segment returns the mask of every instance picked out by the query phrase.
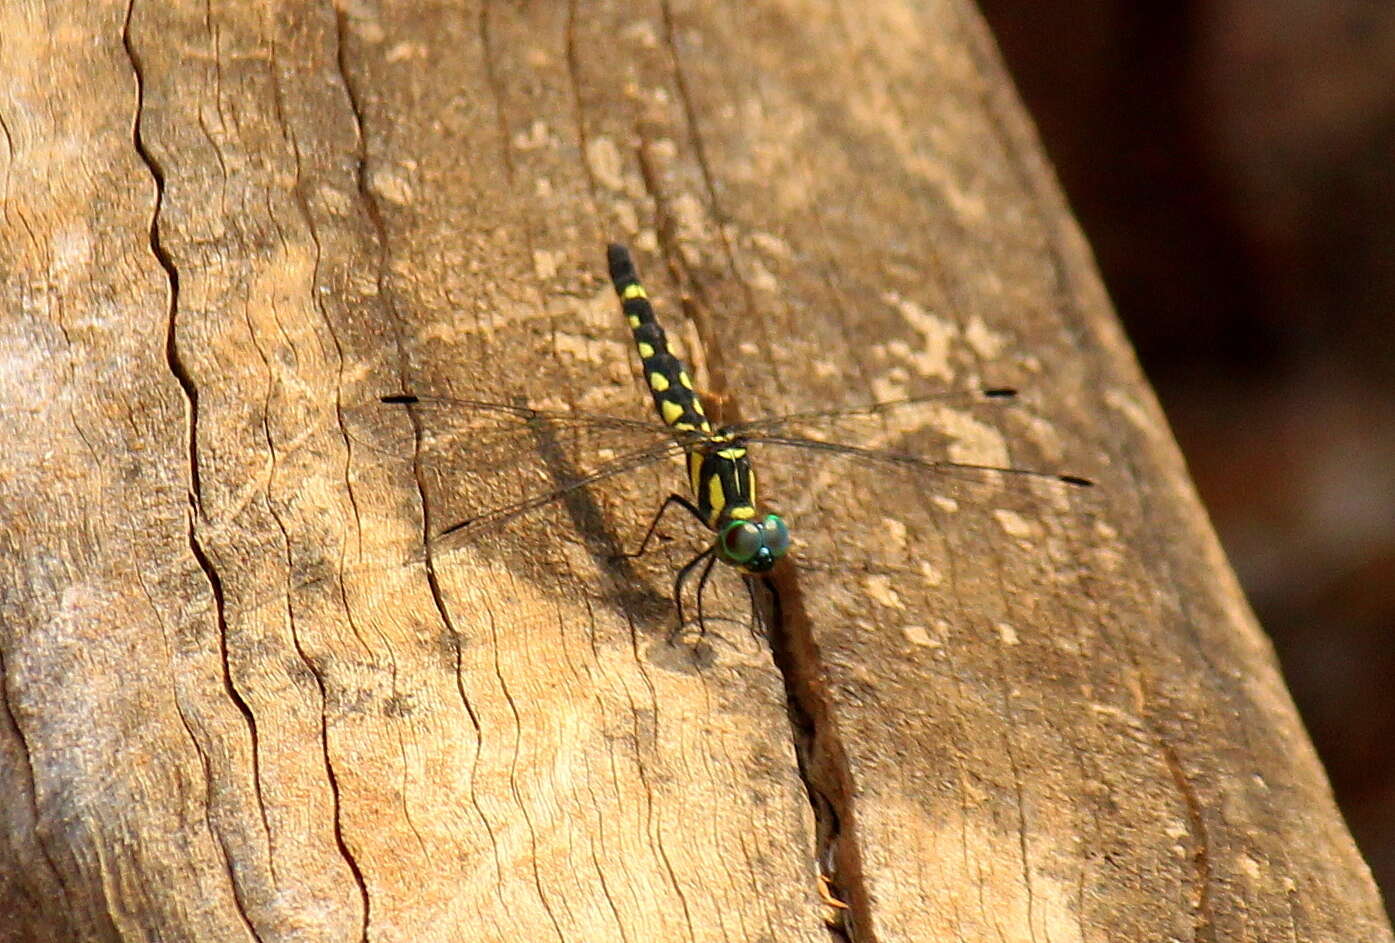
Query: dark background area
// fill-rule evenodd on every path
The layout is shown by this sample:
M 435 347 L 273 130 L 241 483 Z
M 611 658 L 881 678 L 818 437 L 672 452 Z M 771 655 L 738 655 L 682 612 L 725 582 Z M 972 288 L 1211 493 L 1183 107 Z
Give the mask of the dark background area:
M 980 0 L 1094 251 L 1113 299 L 1172 423 L 1204 500 L 1262 624 L 1275 642 L 1289 685 L 1330 775 L 1337 799 L 1391 907 L 1395 900 L 1395 347 L 1395 2 L 1373 0 Z

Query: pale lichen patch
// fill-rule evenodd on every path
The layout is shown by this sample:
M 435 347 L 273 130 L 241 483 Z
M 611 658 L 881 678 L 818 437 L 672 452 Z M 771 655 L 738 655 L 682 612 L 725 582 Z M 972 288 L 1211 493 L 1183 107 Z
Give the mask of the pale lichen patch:
M 1154 428 L 1143 406 L 1130 394 L 1124 390 L 1116 388 L 1106 391 L 1105 400 L 1108 405 L 1120 413 L 1135 427 L 1146 432 L 1153 432 Z
M 992 331 L 982 317 L 976 314 L 969 321 L 964 333 L 965 339 L 973 350 L 984 360 L 995 360 L 1000 356 L 1007 342 L 1007 337 L 1003 333 Z
M 880 574 L 873 574 L 866 577 L 864 581 L 864 589 L 868 596 L 880 605 L 890 608 L 901 609 L 906 608 L 899 595 L 892 586 L 890 577 Z
M 754 289 L 763 293 L 774 296 L 779 294 L 779 283 L 775 276 L 760 262 L 754 259 L 749 261 L 749 272 L 747 280 Z
M 405 205 L 411 202 L 413 198 L 413 192 L 410 184 L 406 178 L 393 169 L 386 167 L 379 167 L 372 172 L 370 179 L 371 188 L 373 192 L 392 203 L 399 205 Z
M 534 275 L 540 280 L 547 280 L 555 277 L 558 271 L 558 253 L 543 249 L 534 249 L 533 254 Z
M 1036 523 L 1009 509 L 997 509 L 992 513 L 1000 526 L 1009 536 L 1020 539 L 1032 538 L 1038 535 L 1040 528 Z
M 940 648 L 942 644 L 933 638 L 925 626 L 917 624 L 902 625 L 902 633 L 910 643 L 919 647 L 934 648 Z
M 690 246 L 695 246 L 706 230 L 708 224 L 706 212 L 702 202 L 693 194 L 685 192 L 674 198 L 671 204 L 672 215 L 677 225 L 680 242 L 680 250 L 690 264 L 696 264 L 701 260 L 696 257 L 695 250 L 690 251 Z
M 427 47 L 422 43 L 410 41 L 400 41 L 389 48 L 384 57 L 386 62 L 393 64 L 411 59 L 425 59 L 429 53 Z
M 581 363 L 599 365 L 617 361 L 625 355 L 624 345 L 615 340 L 579 335 L 574 333 L 558 331 L 554 336 L 554 346 L 558 353 L 568 355 Z
M 630 202 L 618 202 L 612 208 L 619 227 L 623 232 L 633 234 L 639 232 L 639 222 L 635 207 Z
M 997 429 L 974 418 L 968 413 L 937 406 L 931 412 L 935 427 L 954 439 L 947 450 L 950 459 L 956 462 L 996 466 L 1006 466 L 1010 464 L 1006 443 Z
M 882 517 L 883 534 L 897 547 L 904 549 L 907 544 L 908 529 L 903 522 L 894 518 Z
M 598 183 L 610 190 L 619 192 L 625 189 L 623 173 L 623 159 L 617 146 L 608 136 L 597 136 L 588 142 L 586 150 L 586 160 L 593 176 Z
M 749 237 L 750 242 L 760 251 L 770 255 L 785 259 L 792 259 L 793 253 L 789 245 L 781 238 L 773 234 L 762 232 L 754 232 Z
M 951 346 L 959 333 L 958 327 L 950 321 L 935 315 L 913 300 L 905 298 L 894 292 L 889 292 L 882 295 L 883 300 L 894 307 L 910 327 L 922 336 L 923 343 L 922 350 L 914 351 L 902 341 L 890 341 L 887 346 L 890 352 L 909 363 L 920 375 L 938 377 L 951 382 L 954 378 L 954 372 L 949 362 Z
M 339 214 L 347 215 L 353 207 L 353 199 L 341 188 L 327 184 L 320 184 L 316 189 L 316 193 L 322 203 L 329 209 Z

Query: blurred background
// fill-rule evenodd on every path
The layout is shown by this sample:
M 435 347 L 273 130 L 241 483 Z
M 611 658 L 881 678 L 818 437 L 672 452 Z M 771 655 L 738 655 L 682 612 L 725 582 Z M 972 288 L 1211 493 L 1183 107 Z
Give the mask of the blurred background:
M 1103 273 L 1113 299 L 1172 423 L 1198 486 L 1259 618 L 1276 645 L 1289 685 L 1328 770 L 1338 800 L 1391 908 L 1395 901 L 1395 174 L 1395 2 L 1365 0 L 980 0 Z

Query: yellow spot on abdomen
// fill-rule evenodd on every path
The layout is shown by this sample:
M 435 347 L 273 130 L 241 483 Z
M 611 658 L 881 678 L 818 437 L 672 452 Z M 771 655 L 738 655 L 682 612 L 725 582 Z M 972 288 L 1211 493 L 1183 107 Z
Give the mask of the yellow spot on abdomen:
M 670 388 L 670 383 L 667 377 L 661 373 L 655 372 L 649 375 L 649 383 L 652 389 L 658 392 L 664 392 Z
M 685 414 L 682 406 L 677 403 L 666 400 L 661 405 L 661 412 L 664 420 L 667 424 L 672 425 Z
M 652 345 L 646 342 L 640 341 L 636 344 L 641 357 L 646 359 L 651 357 L 654 355 L 655 351 Z
M 691 379 L 685 371 L 680 371 L 679 376 L 679 380 L 680 384 L 688 389 L 693 389 L 693 385 Z
M 628 286 L 623 290 L 622 297 L 625 301 L 636 298 L 647 298 L 647 295 L 643 287 L 639 283 L 635 283 Z

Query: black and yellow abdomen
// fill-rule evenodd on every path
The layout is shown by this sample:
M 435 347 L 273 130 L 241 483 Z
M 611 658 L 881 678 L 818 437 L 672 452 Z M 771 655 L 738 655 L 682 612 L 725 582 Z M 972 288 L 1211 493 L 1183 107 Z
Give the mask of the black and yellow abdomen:
M 688 373 L 679 359 L 669 351 L 665 331 L 658 323 L 646 293 L 637 276 L 628 251 L 622 246 L 611 244 L 608 248 L 609 271 L 616 291 L 619 296 L 639 354 L 645 377 L 661 419 L 676 431 L 710 435 L 712 430 Z

